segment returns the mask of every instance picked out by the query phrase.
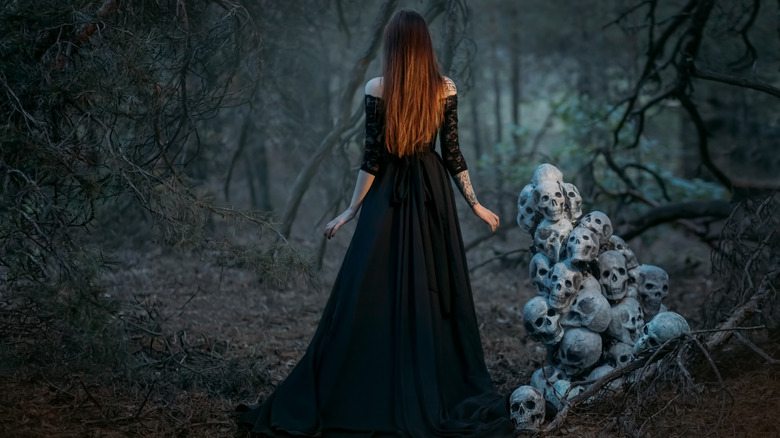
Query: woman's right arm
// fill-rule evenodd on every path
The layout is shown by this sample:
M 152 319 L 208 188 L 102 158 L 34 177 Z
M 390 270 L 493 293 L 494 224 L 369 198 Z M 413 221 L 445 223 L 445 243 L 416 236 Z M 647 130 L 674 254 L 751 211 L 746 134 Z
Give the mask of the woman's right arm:
M 341 226 L 355 217 L 360 209 L 364 198 L 373 183 L 375 176 L 380 170 L 382 163 L 384 143 L 381 124 L 383 119 L 379 113 L 379 102 L 376 96 L 381 96 L 381 78 L 376 78 L 369 81 L 366 85 L 365 113 L 365 125 L 366 129 L 364 157 L 357 179 L 350 206 L 343 212 L 327 224 L 323 234 L 329 239 L 333 237 Z
M 327 224 L 324 233 L 325 237 L 329 239 L 333 237 L 341 226 L 355 217 L 360 209 L 363 199 L 370 188 L 374 180 L 374 175 L 363 170 L 360 170 L 357 179 L 350 206 L 342 213 Z

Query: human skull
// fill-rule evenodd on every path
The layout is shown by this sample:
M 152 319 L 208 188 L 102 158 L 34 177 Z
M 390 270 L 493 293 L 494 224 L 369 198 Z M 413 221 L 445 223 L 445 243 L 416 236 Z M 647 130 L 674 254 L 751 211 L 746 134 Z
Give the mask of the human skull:
M 638 299 L 646 316 L 650 319 L 660 312 L 660 308 L 662 304 L 662 300 L 665 299 L 669 292 L 669 276 L 664 270 L 656 266 L 643 264 L 639 266 L 638 270 L 637 289 Z
M 655 350 L 668 341 L 690 331 L 690 327 L 684 317 L 674 312 L 659 312 L 642 330 L 642 335 L 634 345 L 634 353 L 638 355 L 646 351 Z
M 518 388 L 511 394 L 509 402 L 510 406 L 510 417 L 517 433 L 534 433 L 539 432 L 540 427 L 545 415 L 545 401 L 542 394 L 536 389 L 531 386 L 526 385 Z
M 576 385 L 573 386 L 569 380 L 562 379 L 555 382 L 552 386 L 552 390 L 545 394 L 545 399 L 558 411 L 562 410 L 565 403 L 581 393 L 586 389 L 582 386 Z
M 611 249 L 615 250 L 619 252 L 623 255 L 626 260 L 626 266 L 628 270 L 634 269 L 639 265 L 635 253 L 631 250 L 627 244 L 623 239 L 616 235 L 613 235 L 609 238 Z
M 599 282 L 596 278 L 589 274 L 583 272 L 583 277 L 581 285 L 580 290 L 590 289 L 594 289 L 600 291 L 601 291 L 601 286 Z
M 582 198 L 576 186 L 570 183 L 562 183 L 562 187 L 564 191 L 566 201 L 565 210 L 570 221 L 576 221 L 583 213 L 581 208 L 582 202 Z
M 633 298 L 627 297 L 612 307 L 612 319 L 610 325 L 607 330 L 607 334 L 616 339 L 628 344 L 634 345 L 640 336 L 644 323 L 642 311 L 639 302 Z
M 528 184 L 523 188 L 518 197 L 517 208 L 518 206 L 517 222 L 519 227 L 524 231 L 528 233 L 538 224 L 541 218 L 540 214 L 536 212 L 535 205 L 533 201 L 533 191 L 534 187 L 532 184 Z
M 572 328 L 565 331 L 559 347 L 554 356 L 556 368 L 558 368 L 568 376 L 572 378 L 581 374 L 588 368 L 595 364 L 601 356 L 602 348 L 602 340 L 599 334 L 583 328 Z
M 561 171 L 557 167 L 549 163 L 545 163 L 538 166 L 532 178 L 532 184 L 537 185 L 541 183 L 546 181 L 550 181 L 558 183 L 563 183 L 563 176 Z
M 572 268 L 568 263 L 562 262 L 558 262 L 552 268 L 548 277 L 548 287 L 549 293 L 548 300 L 548 304 L 553 308 L 560 311 L 568 307 L 579 290 L 582 280 L 582 275 L 579 271 Z
M 605 359 L 608 364 L 615 368 L 620 368 L 627 365 L 629 363 L 634 359 L 634 354 L 633 345 L 620 341 L 615 341 L 609 346 L 605 352 Z
M 614 370 L 612 366 L 608 364 L 602 364 L 591 371 L 586 380 L 594 382 Z M 622 377 L 614 379 L 608 384 L 605 387 L 607 390 L 614 391 L 618 390 L 624 383 L 624 379 Z M 593 401 L 590 398 L 589 401 Z
M 533 194 L 533 201 L 538 212 L 547 220 L 555 222 L 565 218 L 564 209 L 566 200 L 564 197 L 563 191 L 559 183 L 552 181 L 544 181 L 534 187 Z
M 609 327 L 612 316 L 611 308 L 607 300 L 602 294 L 600 289 L 587 288 L 579 291 L 569 308 L 563 315 L 561 322 L 562 326 L 567 327 L 583 327 L 598 333 L 605 331 Z
M 578 226 L 573 229 L 570 233 L 566 243 L 566 254 L 568 259 L 574 262 L 590 262 L 597 259 L 599 251 L 599 243 L 598 236 L 587 228 Z
M 558 343 L 562 338 L 564 334 L 563 330 L 560 324 L 560 316 L 554 309 L 550 307 L 545 299 L 540 296 L 536 296 L 528 301 L 525 306 L 523 312 L 524 325 L 529 337 L 534 340 L 547 345 L 553 345 Z
M 626 290 L 626 297 L 634 298 L 638 300 L 639 299 L 637 290 L 638 286 L 639 276 L 639 268 L 638 266 L 632 269 L 628 269 L 628 278 Z
M 628 274 L 625 263 L 625 259 L 622 254 L 617 251 L 611 250 L 602 253 L 599 257 L 600 277 L 599 281 L 602 287 L 602 291 L 606 298 L 613 301 L 623 299 L 627 293 L 628 279 Z
M 532 375 L 530 383 L 536 389 L 544 395 L 549 392 L 555 382 L 561 379 L 566 379 L 566 375 L 555 367 L 548 365 L 536 370 Z
M 593 231 L 599 238 L 599 242 L 600 246 L 606 245 L 613 232 L 613 229 L 611 221 L 607 215 L 599 211 L 593 211 L 583 217 L 579 224 Z
M 538 226 L 534 235 L 534 245 L 538 252 L 544 254 L 550 261 L 554 263 L 559 261 L 561 249 L 569 234 L 572 230 L 572 224 L 564 219 L 557 222 L 552 222 L 544 219 Z
M 550 262 L 545 255 L 541 253 L 537 253 L 532 258 L 529 265 L 529 274 L 532 284 L 536 289 L 538 294 L 546 298 L 549 296 L 548 282 L 548 275 L 551 269 Z

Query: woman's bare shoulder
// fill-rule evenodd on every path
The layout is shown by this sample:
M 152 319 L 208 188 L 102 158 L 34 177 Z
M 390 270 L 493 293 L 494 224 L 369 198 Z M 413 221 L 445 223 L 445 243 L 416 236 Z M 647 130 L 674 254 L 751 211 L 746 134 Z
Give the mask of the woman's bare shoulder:
M 457 89 L 455 83 L 448 77 L 444 76 L 445 86 L 445 96 L 457 95 Z
M 374 96 L 375 97 L 382 97 L 382 77 L 375 77 L 367 82 L 365 86 L 365 94 Z

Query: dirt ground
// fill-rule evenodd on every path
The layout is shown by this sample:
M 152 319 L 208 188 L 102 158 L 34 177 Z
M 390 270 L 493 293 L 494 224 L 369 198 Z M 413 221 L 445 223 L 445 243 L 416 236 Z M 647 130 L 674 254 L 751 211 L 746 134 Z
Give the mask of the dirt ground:
M 246 436 L 235 427 L 231 413 L 236 404 L 259 402 L 282 381 L 302 355 L 315 328 L 348 240 L 348 236 L 341 236 L 329 247 L 318 288 L 302 281 L 280 287 L 270 285 L 249 271 L 219 268 L 203 256 L 152 247 L 121 250 L 122 268 L 107 276 L 110 297 L 126 303 L 122 319 L 137 329 L 126 342 L 130 364 L 116 369 L 95 368 L 70 372 L 65 368 L 54 381 L 44 364 L 28 364 L 15 373 L 0 373 L 0 437 L 221 437 Z M 734 343 L 715 360 L 724 382 L 723 388 L 708 367 L 692 371 L 693 391 L 680 392 L 670 387 L 655 402 L 643 407 L 644 412 L 624 412 L 635 407 L 628 392 L 572 411 L 561 429 L 548 436 L 607 437 L 627 435 L 685 437 L 699 436 L 742 437 L 780 436 L 777 414 L 780 410 L 780 365 L 772 364 L 739 343 Z M 470 251 L 471 274 L 487 366 L 498 389 L 505 393 L 529 382 L 531 374 L 545 363 L 544 349 L 526 337 L 520 314 L 525 303 L 533 294 L 527 275 L 527 257 L 522 252 L 481 265 L 499 253 L 528 246 L 524 237 L 512 232 Z M 687 317 L 694 329 L 701 328 L 700 311 L 704 296 L 712 289 L 707 252 L 688 242 L 674 240 L 682 246 L 659 252 L 654 246 L 640 242 L 633 244 L 641 262 L 666 266 L 672 279 L 672 292 L 666 305 Z M 779 340 L 768 338 L 761 345 L 775 357 L 780 357 Z

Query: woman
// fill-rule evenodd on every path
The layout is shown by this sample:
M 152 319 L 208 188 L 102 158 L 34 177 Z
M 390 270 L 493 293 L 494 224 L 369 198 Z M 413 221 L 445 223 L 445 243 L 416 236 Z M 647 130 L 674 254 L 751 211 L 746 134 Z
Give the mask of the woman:
M 263 436 L 325 436 L 493 437 L 513 434 L 505 399 L 496 393 L 485 367 L 453 193 L 447 173 L 451 175 L 474 213 L 495 231 L 500 219 L 477 202 L 457 141 L 457 95 L 454 83 L 440 74 L 425 20 L 415 11 L 401 10 L 390 20 L 385 31 L 383 77 L 370 80 L 366 86 L 366 148 L 350 207 L 326 225 L 325 236 L 329 239 L 363 207 L 356 229 L 316 332 L 303 358 L 285 380 L 261 407 L 244 412 L 239 421 Z M 441 156 L 434 151 L 437 130 L 441 136 Z

